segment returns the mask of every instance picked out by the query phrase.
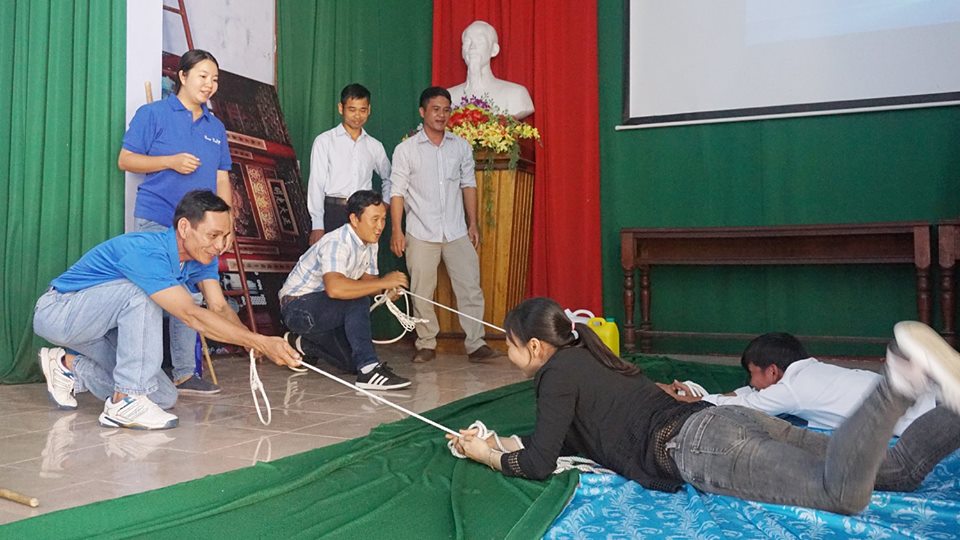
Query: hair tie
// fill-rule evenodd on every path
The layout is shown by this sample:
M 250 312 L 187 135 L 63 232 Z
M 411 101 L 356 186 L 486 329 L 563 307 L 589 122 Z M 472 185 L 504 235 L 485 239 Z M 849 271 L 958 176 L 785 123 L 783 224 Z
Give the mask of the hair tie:
M 576 322 L 575 321 L 571 321 L 571 332 L 575 341 L 579 339 L 579 335 L 575 327 L 576 326 Z

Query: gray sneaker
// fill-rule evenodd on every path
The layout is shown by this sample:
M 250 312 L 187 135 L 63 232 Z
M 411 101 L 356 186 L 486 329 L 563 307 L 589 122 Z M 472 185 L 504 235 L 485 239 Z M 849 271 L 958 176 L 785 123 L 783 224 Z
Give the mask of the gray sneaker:
M 923 384 L 916 384 L 917 373 L 922 374 L 938 388 L 942 403 L 960 415 L 960 354 L 954 349 L 935 331 L 923 323 L 912 321 L 901 321 L 894 326 L 894 334 L 897 347 L 909 362 L 910 368 L 906 370 L 896 368 L 897 364 L 891 364 L 891 385 L 898 389 L 906 388 L 914 393 L 923 388 Z
M 186 395 L 211 395 L 220 393 L 221 389 L 218 385 L 208 382 L 197 376 L 195 375 L 176 385 L 179 394 Z

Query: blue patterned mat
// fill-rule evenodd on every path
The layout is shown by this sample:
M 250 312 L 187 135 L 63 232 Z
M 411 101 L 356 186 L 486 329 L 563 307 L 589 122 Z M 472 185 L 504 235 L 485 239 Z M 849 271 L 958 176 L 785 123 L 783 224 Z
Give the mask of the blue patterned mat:
M 688 485 L 682 491 L 672 494 L 643 489 L 639 484 L 617 475 L 581 474 L 580 483 L 573 498 L 545 535 L 549 539 L 591 538 L 626 539 L 632 538 L 719 539 L 896 539 L 906 538 L 951 539 L 960 537 L 960 450 L 940 463 L 917 491 L 912 493 L 875 492 L 868 508 L 856 516 L 844 516 L 827 512 L 797 507 L 749 502 L 737 498 L 700 493 Z

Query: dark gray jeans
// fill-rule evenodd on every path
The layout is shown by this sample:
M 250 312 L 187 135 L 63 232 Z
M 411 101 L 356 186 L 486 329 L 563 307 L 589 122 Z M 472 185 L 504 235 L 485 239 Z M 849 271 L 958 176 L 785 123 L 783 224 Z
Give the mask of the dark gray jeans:
M 910 400 L 891 391 L 885 378 L 851 417 L 830 436 L 798 427 L 759 411 L 738 406 L 709 407 L 691 416 L 668 446 L 683 479 L 702 491 L 756 501 L 816 508 L 843 514 L 857 513 L 867 506 L 883 463 L 883 482 L 891 489 L 896 482 L 895 475 L 902 474 L 903 468 L 925 476 L 940 459 L 957 447 L 960 418 L 939 406 L 913 423 L 923 421 L 912 434 L 907 430 L 898 445 L 888 452 L 888 443 L 897 421 L 911 404 Z

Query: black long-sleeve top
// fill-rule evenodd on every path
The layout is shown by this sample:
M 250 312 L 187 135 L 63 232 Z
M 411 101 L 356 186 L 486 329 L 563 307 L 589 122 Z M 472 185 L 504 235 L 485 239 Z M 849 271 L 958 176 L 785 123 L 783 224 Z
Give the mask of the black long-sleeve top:
M 524 447 L 521 451 L 504 454 L 500 459 L 504 475 L 540 479 L 546 478 L 555 470 L 557 458 L 563 455 L 582 455 L 650 489 L 675 492 L 684 484 L 679 477 L 657 466 L 655 446 L 658 432 L 665 427 L 674 434 L 691 414 L 711 405 L 705 402 L 685 403 L 675 400 L 644 375 L 627 376 L 609 369 L 594 358 L 584 347 L 572 347 L 558 350 L 534 376 L 537 416 L 533 435 L 521 437 Z

